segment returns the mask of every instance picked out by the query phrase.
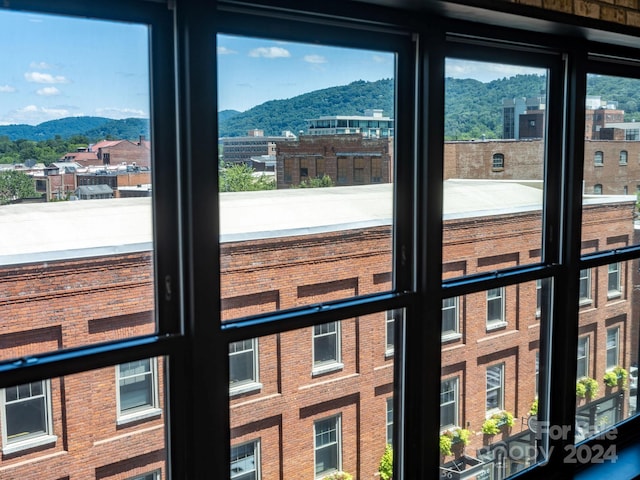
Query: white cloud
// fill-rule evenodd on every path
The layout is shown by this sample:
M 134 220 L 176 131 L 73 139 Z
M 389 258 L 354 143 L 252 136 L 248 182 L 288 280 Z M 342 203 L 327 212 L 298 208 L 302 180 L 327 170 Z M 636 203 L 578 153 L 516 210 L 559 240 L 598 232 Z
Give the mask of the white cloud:
M 227 48 L 229 47 L 222 46 L 218 46 L 217 49 L 217 53 L 220 55 L 226 55 L 237 54 L 237 51 Z
M 35 69 L 44 70 L 53 68 L 53 65 L 49 64 L 45 62 L 32 62 L 31 61 L 30 66 L 31 69 Z
M 310 54 L 312 55 L 308 55 L 304 56 L 304 61 L 309 63 L 316 64 L 320 64 L 327 63 L 327 59 L 324 56 L 320 55 Z
M 457 60 L 448 60 L 446 64 L 445 73 L 447 77 L 476 79 L 483 82 L 486 82 L 507 77 L 511 77 L 520 74 L 536 74 L 540 75 L 545 73 L 544 69 L 519 66 L 515 65 Z
M 142 110 L 138 109 L 125 108 L 109 107 L 103 107 L 97 108 L 95 110 L 96 115 L 114 119 L 129 118 L 133 117 L 138 118 L 147 118 L 148 114 Z
M 5 93 L 12 93 L 16 91 L 16 88 L 12 86 L 8 85 L 0 85 L 0 92 Z
M 55 76 L 47 73 L 35 72 L 26 72 L 24 75 L 26 80 L 29 82 L 38 83 L 48 84 L 61 83 L 68 83 L 68 79 L 63 76 Z
M 387 56 L 387 57 L 380 55 L 375 54 L 371 56 L 374 63 L 380 63 L 385 64 L 383 63 L 388 63 L 390 59 L 391 58 Z
M 35 92 L 39 95 L 44 96 L 53 96 L 58 95 L 61 93 L 59 89 L 55 87 L 45 87 L 43 88 L 39 89 Z
M 250 51 L 249 54 L 250 57 L 276 58 L 287 58 L 291 56 L 290 52 L 284 48 L 278 47 L 260 47 Z
M 32 104 L 10 112 L 0 119 L 0 124 L 6 125 L 11 124 L 25 124 L 36 125 L 45 121 L 56 119 L 64 117 L 70 116 L 69 110 L 62 108 L 52 108 L 40 107 Z

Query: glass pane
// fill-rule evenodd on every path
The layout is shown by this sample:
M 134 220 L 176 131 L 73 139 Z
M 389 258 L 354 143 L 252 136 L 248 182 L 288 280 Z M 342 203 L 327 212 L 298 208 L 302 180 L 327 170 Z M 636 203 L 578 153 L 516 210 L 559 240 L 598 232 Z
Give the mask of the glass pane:
M 462 275 L 495 270 L 539 261 L 539 251 L 542 245 L 542 209 L 545 151 L 547 70 L 521 66 L 470 61 L 448 58 L 445 64 L 445 113 L 443 237 L 443 261 L 454 268 L 444 270 L 445 278 L 450 278 L 452 272 Z M 529 247 L 528 252 L 519 252 L 515 242 L 504 242 L 504 238 L 517 238 Z M 482 223 L 483 229 L 480 235 L 478 228 Z
M 592 281 L 593 303 L 589 304 L 580 303 L 578 350 L 578 367 L 576 389 L 576 441 L 583 440 L 635 414 L 637 410 L 638 349 L 639 341 L 639 320 L 633 309 L 637 292 L 634 285 L 638 270 L 638 260 L 614 263 L 619 280 L 615 294 L 611 292 L 608 274 L 612 271 L 610 264 L 592 268 Z
M 544 459 L 546 451 L 544 439 L 538 427 L 538 397 L 541 383 L 546 377 L 540 375 L 542 362 L 540 355 L 542 322 L 549 316 L 551 279 L 534 281 L 446 299 L 443 303 L 442 362 L 440 394 L 440 431 L 441 478 L 456 478 L 454 472 L 463 472 L 473 478 L 504 478 Z M 487 305 L 495 301 L 495 293 L 502 293 L 501 325 L 489 321 Z M 448 305 L 457 305 L 457 329 L 453 333 L 443 322 L 449 316 Z
M 1 10 L 0 15 L 0 41 L 15 48 L 4 49 L 0 57 L 3 65 L 0 89 L 0 232 L 11 232 L 0 237 L 0 360 L 152 333 L 156 330 L 154 315 L 153 254 L 151 191 L 151 160 L 149 120 L 149 35 L 148 26 Z M 100 59 L 89 67 L 88 59 Z
M 160 480 L 166 478 L 165 415 L 164 369 L 165 359 L 161 357 L 144 361 L 153 366 L 151 403 L 145 409 L 137 408 L 136 415 L 122 416 L 122 399 L 128 392 L 122 385 L 121 364 L 71 375 L 0 389 L 0 443 L 2 479 L 39 478 L 53 479 L 72 478 L 87 478 L 87 471 L 91 472 L 90 478 L 104 479 L 109 478 Z M 26 394 L 11 400 L 7 393 L 20 390 Z
M 640 83 L 638 79 L 589 74 L 587 78 L 587 96 L 585 102 L 585 140 L 583 193 L 582 250 L 584 254 L 638 244 L 638 240 L 634 237 L 634 219 L 636 211 L 637 194 L 640 190 L 638 178 L 638 160 L 640 156 L 640 109 L 636 96 Z
M 394 145 L 394 53 L 313 45 L 271 39 L 218 35 L 219 152 L 222 314 L 225 319 L 347 298 L 390 289 L 392 267 L 391 242 Z
M 342 470 L 357 478 L 373 478 L 378 475 L 382 455 L 392 455 L 394 371 L 393 345 L 389 346 L 386 333 L 390 319 L 398 329 L 403 319 L 403 310 L 393 310 L 340 321 L 335 328 L 325 328 L 329 323 L 257 338 L 257 355 L 254 361 L 258 372 L 255 382 L 242 388 L 230 384 L 231 460 L 231 478 L 250 478 L 257 470 L 262 478 L 319 478 L 333 470 Z M 318 369 L 314 362 L 314 334 L 317 330 L 337 334 L 341 349 L 340 362 L 331 362 Z M 242 449 L 250 449 L 252 453 L 241 455 Z M 257 463 L 249 465 L 247 456 Z M 366 431 L 367 435 L 357 434 Z

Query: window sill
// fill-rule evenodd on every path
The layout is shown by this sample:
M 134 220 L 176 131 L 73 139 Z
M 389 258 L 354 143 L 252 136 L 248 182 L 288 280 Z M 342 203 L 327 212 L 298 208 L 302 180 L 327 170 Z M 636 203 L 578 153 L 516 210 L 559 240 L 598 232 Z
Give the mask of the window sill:
M 54 435 L 43 435 L 36 437 L 32 438 L 22 441 L 9 444 L 3 447 L 2 450 L 3 455 L 10 455 L 21 451 L 56 443 L 58 437 Z
M 252 392 L 261 390 L 263 386 L 261 382 L 252 382 L 233 387 L 229 388 L 229 395 L 232 396 Z
M 118 426 L 124 425 L 154 417 L 158 417 L 162 414 L 162 410 L 158 408 L 150 408 L 148 409 L 133 413 L 119 416 L 116 422 Z
M 505 321 L 498 321 L 500 322 L 496 322 L 488 323 L 486 327 L 487 332 L 488 332 L 500 329 L 506 327 L 508 323 Z
M 607 293 L 607 299 L 609 300 L 621 298 L 621 291 L 611 291 Z
M 385 352 L 385 359 L 392 358 L 394 355 L 394 350 L 392 347 L 391 349 L 387 349 Z
M 312 376 L 320 375 L 331 372 L 341 370 L 344 368 L 344 364 L 339 362 L 318 366 L 314 366 L 312 372 Z
M 462 338 L 462 334 L 458 332 L 453 332 L 455 333 L 451 333 L 443 334 L 441 337 L 441 341 L 442 343 L 446 343 L 458 340 Z
M 591 306 L 592 304 L 592 299 L 588 298 L 584 298 L 586 299 L 580 299 L 579 303 L 579 307 Z

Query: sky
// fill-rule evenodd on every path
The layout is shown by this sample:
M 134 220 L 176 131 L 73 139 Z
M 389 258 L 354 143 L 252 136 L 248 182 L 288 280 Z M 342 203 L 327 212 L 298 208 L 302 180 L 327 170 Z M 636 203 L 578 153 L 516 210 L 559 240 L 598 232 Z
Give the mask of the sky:
M 86 115 L 112 118 L 149 117 L 148 31 L 146 26 L 8 11 L 0 13 L 0 44 L 4 45 L 0 55 L 0 125 L 25 123 L 33 125 L 57 118 Z
M 147 26 L 1 10 L 0 15 L 0 44 L 5 46 L 0 54 L 0 125 L 19 124 L 35 125 L 53 119 L 74 116 L 99 116 L 111 118 L 149 118 L 149 96 L 148 31 Z M 393 53 L 225 35 L 217 35 L 218 88 L 218 110 L 233 110 L 244 111 L 269 100 L 290 98 L 314 90 L 347 84 L 358 80 L 373 81 L 394 77 L 395 61 Z M 461 78 L 474 78 L 487 81 L 528 71 L 518 67 L 451 60 L 447 64 L 446 75 Z

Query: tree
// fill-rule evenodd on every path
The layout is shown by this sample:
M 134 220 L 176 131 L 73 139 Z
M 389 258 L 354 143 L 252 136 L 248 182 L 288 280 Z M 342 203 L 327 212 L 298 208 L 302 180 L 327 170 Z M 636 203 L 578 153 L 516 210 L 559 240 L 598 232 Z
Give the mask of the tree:
M 245 191 L 268 190 L 275 189 L 275 182 L 264 174 L 256 178 L 254 175 L 254 169 L 244 164 L 234 164 L 232 165 L 227 165 L 219 170 L 219 188 L 220 192 L 234 192 Z
M 0 205 L 6 204 L 18 199 L 38 196 L 35 190 L 33 179 L 29 176 L 22 172 L 13 170 L 8 170 L 6 171 L 0 171 Z

